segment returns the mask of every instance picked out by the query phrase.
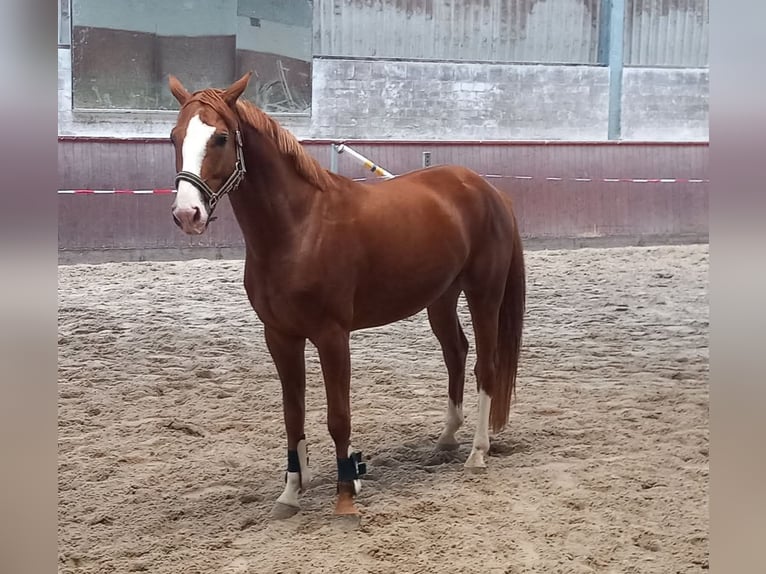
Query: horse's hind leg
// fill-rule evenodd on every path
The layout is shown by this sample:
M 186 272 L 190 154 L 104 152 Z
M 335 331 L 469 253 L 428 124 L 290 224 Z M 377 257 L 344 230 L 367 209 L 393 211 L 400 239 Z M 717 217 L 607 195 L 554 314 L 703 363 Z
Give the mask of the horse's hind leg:
M 448 373 L 448 403 L 445 426 L 437 442 L 437 447 L 445 450 L 457 448 L 458 444 L 454 434 L 463 425 L 463 414 L 462 409 L 465 375 L 465 367 L 468 348 L 468 341 L 460 324 L 457 313 L 457 302 L 460 292 L 460 288 L 456 285 L 428 307 L 428 316 L 431 327 L 441 346 Z
M 485 456 L 487 456 L 490 447 L 489 434 L 489 423 L 491 402 L 497 375 L 497 347 L 499 323 L 499 314 L 502 294 L 486 293 L 475 294 L 466 290 L 466 296 L 471 313 L 475 336 L 477 360 L 475 372 L 479 394 L 477 419 L 472 451 L 465 463 L 465 468 L 469 470 L 482 470 L 486 468 Z

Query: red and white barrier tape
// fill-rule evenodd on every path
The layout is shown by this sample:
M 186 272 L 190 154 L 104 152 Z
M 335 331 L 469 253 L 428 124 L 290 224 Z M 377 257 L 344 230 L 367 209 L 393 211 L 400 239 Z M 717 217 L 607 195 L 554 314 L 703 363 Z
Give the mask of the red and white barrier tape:
M 512 176 L 487 174 L 482 176 L 488 178 L 508 178 L 525 180 L 542 179 L 549 181 L 595 182 L 618 183 L 708 183 L 709 179 L 677 178 L 574 178 L 554 177 L 536 178 L 532 176 L 520 176 L 516 175 Z
M 692 184 L 709 183 L 710 179 L 682 178 L 576 178 L 554 177 L 541 177 L 514 175 L 505 175 L 488 174 L 481 176 L 490 179 L 544 180 L 548 181 L 587 182 L 620 183 L 685 183 Z M 122 189 L 104 190 L 82 189 L 72 189 L 68 190 L 58 190 L 58 194 L 87 195 L 107 194 L 132 195 L 172 194 L 177 191 L 173 189 L 150 189 L 136 190 Z M 354 181 L 379 180 L 381 178 L 355 178 Z
M 72 190 L 58 190 L 59 194 L 89 195 L 98 194 L 121 194 L 132 195 L 171 194 L 175 193 L 176 189 L 155 189 L 133 190 L 122 189 L 106 190 L 78 189 L 74 189 Z
M 592 182 L 615 183 L 688 183 L 692 184 L 705 183 L 709 183 L 710 179 L 686 178 L 596 178 L 580 177 L 576 178 L 570 177 L 540 177 L 521 175 L 484 174 L 480 177 L 491 179 L 541 180 L 550 181 L 575 182 Z M 379 178 L 354 178 L 354 181 L 359 181 L 376 180 Z

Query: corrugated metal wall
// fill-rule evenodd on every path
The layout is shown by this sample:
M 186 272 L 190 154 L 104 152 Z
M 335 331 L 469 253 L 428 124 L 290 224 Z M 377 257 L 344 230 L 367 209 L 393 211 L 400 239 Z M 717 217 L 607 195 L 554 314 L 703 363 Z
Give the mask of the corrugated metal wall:
M 603 0 L 314 0 L 314 51 L 317 56 L 328 56 L 528 62 L 596 63 L 599 59 L 599 38 Z M 648 66 L 704 67 L 708 65 L 709 0 L 625 0 L 625 65 Z
M 625 64 L 631 66 L 651 66 L 704 67 L 708 66 L 709 34 L 709 0 L 626 0 L 626 11 L 624 52 Z
M 597 63 L 601 0 L 314 0 L 314 53 L 318 56 L 344 56 L 389 58 L 526 62 Z

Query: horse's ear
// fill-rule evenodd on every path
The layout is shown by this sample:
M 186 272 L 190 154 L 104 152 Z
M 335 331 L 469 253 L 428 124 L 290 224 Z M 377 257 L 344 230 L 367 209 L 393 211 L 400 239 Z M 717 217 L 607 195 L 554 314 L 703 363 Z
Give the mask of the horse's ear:
M 249 81 L 252 75 L 252 71 L 249 71 L 225 90 L 223 96 L 224 100 L 230 107 L 234 107 L 237 101 L 247 88 Z
M 184 105 L 191 95 L 176 77 L 170 74 L 168 82 L 170 90 L 173 95 L 178 101 L 182 105 Z

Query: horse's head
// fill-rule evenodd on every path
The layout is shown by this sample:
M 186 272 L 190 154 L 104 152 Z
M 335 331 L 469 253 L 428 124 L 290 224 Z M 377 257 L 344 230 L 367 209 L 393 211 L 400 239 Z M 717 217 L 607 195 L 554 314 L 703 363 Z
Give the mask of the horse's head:
M 252 73 L 248 73 L 224 90 L 204 90 L 191 95 L 176 77 L 170 75 L 169 84 L 171 92 L 181 105 L 176 124 L 171 133 L 171 138 L 176 152 L 176 199 L 172 207 L 173 220 L 186 233 L 192 235 L 203 233 L 211 219 L 212 212 L 221 197 L 238 186 L 244 176 L 245 170 L 242 152 L 242 144 L 236 110 L 237 101 L 247 86 Z

